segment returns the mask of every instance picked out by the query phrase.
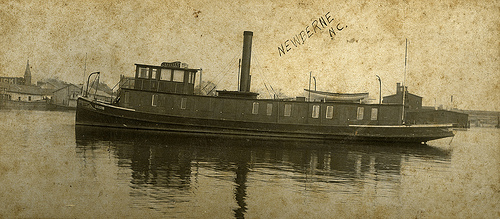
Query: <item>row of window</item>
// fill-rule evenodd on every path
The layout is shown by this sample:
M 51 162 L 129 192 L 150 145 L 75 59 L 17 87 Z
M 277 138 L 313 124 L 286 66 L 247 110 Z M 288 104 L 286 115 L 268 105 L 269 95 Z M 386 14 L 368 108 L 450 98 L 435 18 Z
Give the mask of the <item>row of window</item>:
M 320 105 L 312 105 L 312 111 L 311 118 L 320 118 Z M 333 119 L 334 111 L 333 106 L 326 106 L 325 119 Z M 292 104 L 284 104 L 284 112 L 283 116 L 287 117 L 291 117 L 292 108 Z M 357 107 L 357 120 L 364 120 L 364 111 L 365 111 L 364 107 Z M 252 107 L 252 114 L 256 115 L 259 114 L 259 108 L 260 102 L 253 102 Z M 370 119 L 373 120 L 378 120 L 378 108 L 371 108 L 371 112 Z M 271 117 L 273 110 L 273 103 L 266 103 L 266 115 Z M 181 98 L 181 104 L 180 109 L 187 109 L 187 98 Z M 158 95 L 154 94 L 152 97 L 152 106 L 158 106 Z
M 153 96 L 152 94 L 152 106 L 157 106 L 158 104 L 158 95 L 154 94 Z M 181 98 L 181 104 L 180 108 L 182 109 L 186 109 L 187 107 L 187 98 Z
M 319 118 L 320 116 L 320 105 L 313 105 L 312 108 L 312 112 L 311 117 L 314 118 Z M 333 117 L 333 106 L 328 106 L 326 107 L 325 118 L 328 119 L 332 119 Z M 292 109 L 291 104 L 285 104 L 284 107 L 284 116 L 286 117 L 290 117 Z M 357 120 L 363 120 L 364 116 L 364 107 L 358 107 L 357 110 Z M 371 108 L 371 120 L 377 120 L 378 118 L 378 108 Z M 254 102 L 252 108 L 252 114 L 259 114 L 259 104 L 258 102 Z M 273 104 L 267 103 L 266 113 L 269 117 L 272 113 Z
M 159 80 L 168 81 L 180 82 L 184 82 L 184 77 L 185 73 L 189 74 L 188 75 L 188 81 L 186 82 L 193 84 L 195 83 L 195 72 L 186 72 L 184 70 L 164 69 L 160 69 L 144 67 L 138 67 L 138 73 L 137 77 L 139 78 L 148 79 L 153 79 L 157 80 L 159 75 Z

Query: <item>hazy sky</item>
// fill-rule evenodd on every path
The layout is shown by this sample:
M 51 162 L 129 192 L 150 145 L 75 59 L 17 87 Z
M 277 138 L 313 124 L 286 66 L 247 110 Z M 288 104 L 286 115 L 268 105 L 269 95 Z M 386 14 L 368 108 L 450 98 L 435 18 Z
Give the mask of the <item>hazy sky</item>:
M 236 90 L 238 59 L 241 55 L 243 31 L 253 31 L 252 68 L 252 91 L 261 91 L 261 97 L 269 97 L 265 88 L 270 86 L 290 96 L 303 95 L 303 89 L 308 87 L 309 71 L 317 80 L 317 89 L 334 92 L 370 92 L 371 97 L 377 100 L 379 87 L 375 74 L 382 78 L 382 96 L 394 94 L 397 82 L 403 82 L 405 65 L 405 38 L 409 41 L 406 83 L 410 91 L 424 98 L 424 105 L 449 104 L 452 94 L 455 107 L 465 109 L 500 110 L 500 3 L 496 1 L 419 1 L 364 1 L 287 1 L 180 1 L 175 3 L 167 1 L 83 1 L 0 1 L 0 42 L 3 49 L 0 55 L 0 76 L 22 76 L 29 58 L 34 81 L 50 77 L 57 77 L 68 82 L 79 83 L 83 81 L 85 58 L 87 54 L 87 72 L 102 71 L 102 79 L 111 86 L 115 85 L 121 73 L 132 77 L 135 63 L 159 65 L 163 61 L 183 61 L 193 68 L 203 68 L 203 79 L 218 82 L 218 89 Z M 283 54 L 278 50 L 282 47 L 290 50 Z M 331 37 L 330 28 L 334 28 L 336 34 Z M 302 40 L 290 42 L 302 36 Z

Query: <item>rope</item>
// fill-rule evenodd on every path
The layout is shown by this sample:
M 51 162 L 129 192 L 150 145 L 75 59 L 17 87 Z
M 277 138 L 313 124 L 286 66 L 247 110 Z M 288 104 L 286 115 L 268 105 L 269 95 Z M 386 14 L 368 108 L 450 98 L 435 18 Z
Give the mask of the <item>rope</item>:
M 264 85 L 271 99 L 273 96 L 271 94 L 271 93 L 268 88 L 265 82 L 263 82 Z
M 217 86 L 220 81 L 225 77 L 227 72 L 229 71 L 231 64 L 236 58 L 238 54 L 236 53 L 234 57 L 231 60 L 224 68 L 223 70 L 218 73 L 214 78 L 214 82 L 219 76 L 223 75 L 222 76 L 215 84 Z M 209 85 L 208 83 L 202 88 L 202 90 L 206 90 L 204 89 Z M 212 91 L 215 87 L 209 92 L 208 93 L 212 92 Z
M 259 67 L 257 68 L 262 74 L 264 79 L 267 83 L 271 89 L 271 90 L 274 94 L 275 95 L 279 98 L 279 96 L 274 90 L 272 86 L 267 79 L 265 72 L 263 71 L 259 63 L 257 56 L 255 56 L 256 67 L 257 66 Z M 266 83 L 263 84 L 266 86 L 266 90 L 267 88 Z M 271 98 L 273 97 L 270 94 Z M 288 71 L 287 74 L 289 74 Z M 257 53 L 256 51 L 255 53 Z M 268 91 L 269 93 L 269 90 Z

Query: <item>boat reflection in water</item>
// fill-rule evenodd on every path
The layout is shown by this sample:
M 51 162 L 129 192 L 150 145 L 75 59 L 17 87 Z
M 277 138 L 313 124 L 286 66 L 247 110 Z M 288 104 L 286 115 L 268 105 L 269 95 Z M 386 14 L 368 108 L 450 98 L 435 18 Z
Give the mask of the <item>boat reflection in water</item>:
M 213 209 L 194 209 L 204 201 L 217 201 L 218 197 L 207 200 L 196 196 L 219 189 L 234 193 L 232 203 L 223 203 L 227 206 L 232 206 L 232 214 L 237 218 L 243 218 L 249 208 L 256 208 L 247 204 L 247 199 L 272 199 L 271 194 L 261 194 L 249 193 L 248 188 L 267 187 L 271 190 L 276 187 L 290 187 L 290 184 L 298 185 L 302 189 L 313 186 L 325 187 L 321 190 L 329 195 L 336 193 L 355 193 L 360 184 L 379 184 L 388 187 L 386 195 L 390 196 L 395 191 L 400 179 L 402 163 L 413 158 L 448 163 L 450 159 L 450 151 L 424 145 L 399 146 L 395 145 L 340 144 L 304 141 L 285 141 L 233 139 L 145 132 L 76 126 L 77 152 L 84 159 L 91 159 L 91 155 L 96 151 L 108 151 L 117 161 L 119 168 L 131 171 L 131 175 L 125 175 L 123 181 L 131 187 L 130 195 L 134 201 L 135 207 L 148 207 L 169 215 L 199 216 L 200 212 L 217 211 Z M 278 184 L 272 179 L 287 179 Z M 196 202 L 196 204 L 181 205 L 182 203 Z M 344 191 L 335 191 L 340 188 Z M 259 203 L 257 200 L 250 203 Z

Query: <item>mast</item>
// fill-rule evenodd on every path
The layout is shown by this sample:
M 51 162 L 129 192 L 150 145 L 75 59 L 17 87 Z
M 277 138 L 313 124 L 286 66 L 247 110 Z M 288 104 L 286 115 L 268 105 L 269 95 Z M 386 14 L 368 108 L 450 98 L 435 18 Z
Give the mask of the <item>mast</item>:
M 403 88 L 403 92 L 402 96 L 403 100 L 402 101 L 403 105 L 402 112 L 402 124 L 405 124 L 405 109 L 406 85 L 406 81 L 407 63 L 407 46 L 408 42 L 406 38 L 405 41 L 405 60 L 404 73 Z
M 311 71 L 309 76 L 309 80 L 308 95 L 308 101 L 310 101 L 311 86 L 311 81 L 312 71 Z

